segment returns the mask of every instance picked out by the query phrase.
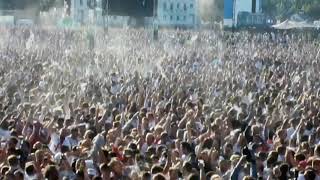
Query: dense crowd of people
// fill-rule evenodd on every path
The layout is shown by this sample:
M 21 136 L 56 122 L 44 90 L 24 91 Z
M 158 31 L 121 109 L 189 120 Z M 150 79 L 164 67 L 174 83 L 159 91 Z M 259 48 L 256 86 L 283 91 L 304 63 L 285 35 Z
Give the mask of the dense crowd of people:
M 151 32 L 143 29 L 110 29 L 106 35 L 95 29 L 81 30 L 71 30 L 32 28 L 0 28 L 0 135 L 1 139 L 0 154 L 0 178 L 10 180 L 34 180 L 38 179 L 57 180 L 122 180 L 127 179 L 138 180 L 172 180 L 185 179 L 189 180 L 256 179 L 285 180 L 289 179 L 308 180 L 320 179 L 320 73 L 320 59 L 319 40 L 306 38 L 299 34 L 252 33 L 244 32 L 231 33 L 205 30 L 196 31 L 160 30 L 158 41 L 153 41 Z

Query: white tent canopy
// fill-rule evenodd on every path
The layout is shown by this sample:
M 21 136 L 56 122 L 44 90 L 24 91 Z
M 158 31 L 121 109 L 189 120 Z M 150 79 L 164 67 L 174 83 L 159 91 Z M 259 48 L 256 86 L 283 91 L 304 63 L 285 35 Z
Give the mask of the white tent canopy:
M 309 23 L 305 21 L 300 22 L 288 20 L 285 20 L 284 22 L 271 26 L 276 29 L 290 29 L 307 28 L 316 28 L 316 27 L 313 23 Z
M 0 25 L 2 25 L 9 26 L 7 25 L 12 26 L 14 25 L 14 16 L 0 16 Z

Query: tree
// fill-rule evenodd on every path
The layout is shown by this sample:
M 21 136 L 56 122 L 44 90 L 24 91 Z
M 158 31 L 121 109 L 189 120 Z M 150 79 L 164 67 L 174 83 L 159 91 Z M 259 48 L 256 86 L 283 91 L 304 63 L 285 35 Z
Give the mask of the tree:
M 281 20 L 287 19 L 290 15 L 295 14 L 302 13 L 312 18 L 313 19 L 319 19 L 320 17 L 320 0 L 263 0 L 262 3 L 264 13 L 275 17 Z

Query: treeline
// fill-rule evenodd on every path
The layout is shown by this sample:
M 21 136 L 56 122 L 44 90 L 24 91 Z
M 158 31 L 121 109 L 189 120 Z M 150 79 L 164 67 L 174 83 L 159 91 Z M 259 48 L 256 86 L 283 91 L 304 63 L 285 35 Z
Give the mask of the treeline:
M 46 11 L 55 6 L 63 6 L 64 0 L 0 0 L 0 9 L 6 10 L 25 9 L 29 8 L 30 7 L 35 7 L 41 11 Z
M 289 17 L 290 15 L 295 14 L 303 14 L 311 18 L 312 19 L 320 19 L 320 0 L 262 0 L 262 4 L 263 12 L 267 14 L 277 18 L 278 19 L 283 20 Z

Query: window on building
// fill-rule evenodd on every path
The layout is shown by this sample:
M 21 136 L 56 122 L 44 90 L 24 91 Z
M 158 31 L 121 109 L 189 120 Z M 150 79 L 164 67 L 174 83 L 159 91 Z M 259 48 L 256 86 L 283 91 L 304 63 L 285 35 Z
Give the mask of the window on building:
M 190 9 L 193 9 L 193 4 L 190 4 Z
M 171 3 L 170 6 L 170 10 L 173 11 L 173 3 Z
M 166 15 L 165 16 L 164 14 L 163 19 L 166 20 Z
M 80 15 L 80 22 L 83 23 L 84 23 L 84 11 L 82 10 L 79 11 Z
M 190 15 L 190 18 L 193 25 L 195 22 L 195 16 L 194 15 Z
M 172 21 L 173 20 L 173 16 L 170 16 L 170 20 Z
M 185 21 L 186 20 L 186 16 L 183 16 L 183 20 Z
M 183 7 L 184 11 L 188 10 L 187 9 L 187 5 L 185 3 Z
M 180 7 L 180 4 L 178 2 L 177 4 L 177 9 L 181 8 Z
M 163 4 L 163 9 L 166 10 L 167 9 L 167 5 L 165 1 Z
M 180 18 L 178 17 L 180 16 L 177 16 L 177 20 L 178 22 Z
M 83 0 L 80 0 L 80 6 L 84 5 L 83 4 Z

